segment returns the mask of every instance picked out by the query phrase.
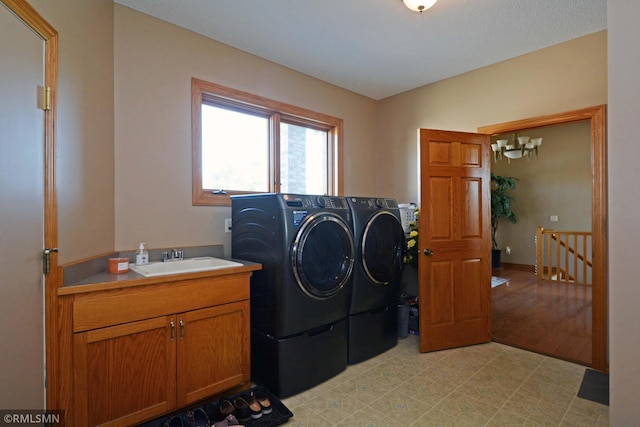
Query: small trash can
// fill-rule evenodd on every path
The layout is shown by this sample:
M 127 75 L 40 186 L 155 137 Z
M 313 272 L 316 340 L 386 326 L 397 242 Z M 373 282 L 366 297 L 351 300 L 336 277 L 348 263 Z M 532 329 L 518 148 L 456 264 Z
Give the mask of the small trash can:
M 419 307 L 416 305 L 412 305 L 409 309 L 409 333 L 414 335 L 418 335 L 419 333 Z
M 408 337 L 409 331 L 409 310 L 410 308 L 408 302 L 399 302 L 397 306 L 398 324 L 398 338 L 403 339 Z

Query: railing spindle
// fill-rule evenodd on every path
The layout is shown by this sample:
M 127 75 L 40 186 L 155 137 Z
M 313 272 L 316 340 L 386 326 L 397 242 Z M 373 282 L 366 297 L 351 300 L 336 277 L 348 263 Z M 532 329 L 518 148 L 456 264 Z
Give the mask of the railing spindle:
M 542 280 L 554 280 L 566 283 L 571 283 L 585 285 L 591 285 L 591 271 L 592 265 L 590 248 L 592 244 L 592 234 L 588 232 L 560 231 L 556 230 L 546 230 L 542 227 L 537 227 L 536 234 L 536 278 Z

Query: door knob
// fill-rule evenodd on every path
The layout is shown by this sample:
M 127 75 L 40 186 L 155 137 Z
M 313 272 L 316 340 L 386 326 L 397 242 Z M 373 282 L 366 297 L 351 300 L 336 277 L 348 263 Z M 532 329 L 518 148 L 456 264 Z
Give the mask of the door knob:
M 429 256 L 433 255 L 433 251 L 432 250 L 427 248 L 428 249 L 424 249 L 423 253 L 425 254 L 423 255 Z

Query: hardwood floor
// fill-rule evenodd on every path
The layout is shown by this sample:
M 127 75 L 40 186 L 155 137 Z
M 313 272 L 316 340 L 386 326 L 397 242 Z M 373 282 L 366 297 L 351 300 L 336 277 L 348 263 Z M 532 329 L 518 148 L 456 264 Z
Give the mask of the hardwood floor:
M 493 275 L 507 279 L 510 281 L 492 289 L 493 341 L 547 355 L 588 366 L 591 366 L 592 302 L 591 287 L 537 280 L 533 272 L 505 268 L 493 269 Z

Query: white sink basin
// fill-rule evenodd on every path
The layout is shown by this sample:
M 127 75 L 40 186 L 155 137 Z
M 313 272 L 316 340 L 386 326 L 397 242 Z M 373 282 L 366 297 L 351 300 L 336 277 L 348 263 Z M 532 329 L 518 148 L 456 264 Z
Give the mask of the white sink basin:
M 135 272 L 145 277 L 150 277 L 174 274 L 200 272 L 232 267 L 242 266 L 243 264 L 237 262 L 211 257 L 198 257 L 178 261 L 162 262 L 155 262 L 144 265 L 138 266 L 134 264 L 130 264 L 130 269 Z

